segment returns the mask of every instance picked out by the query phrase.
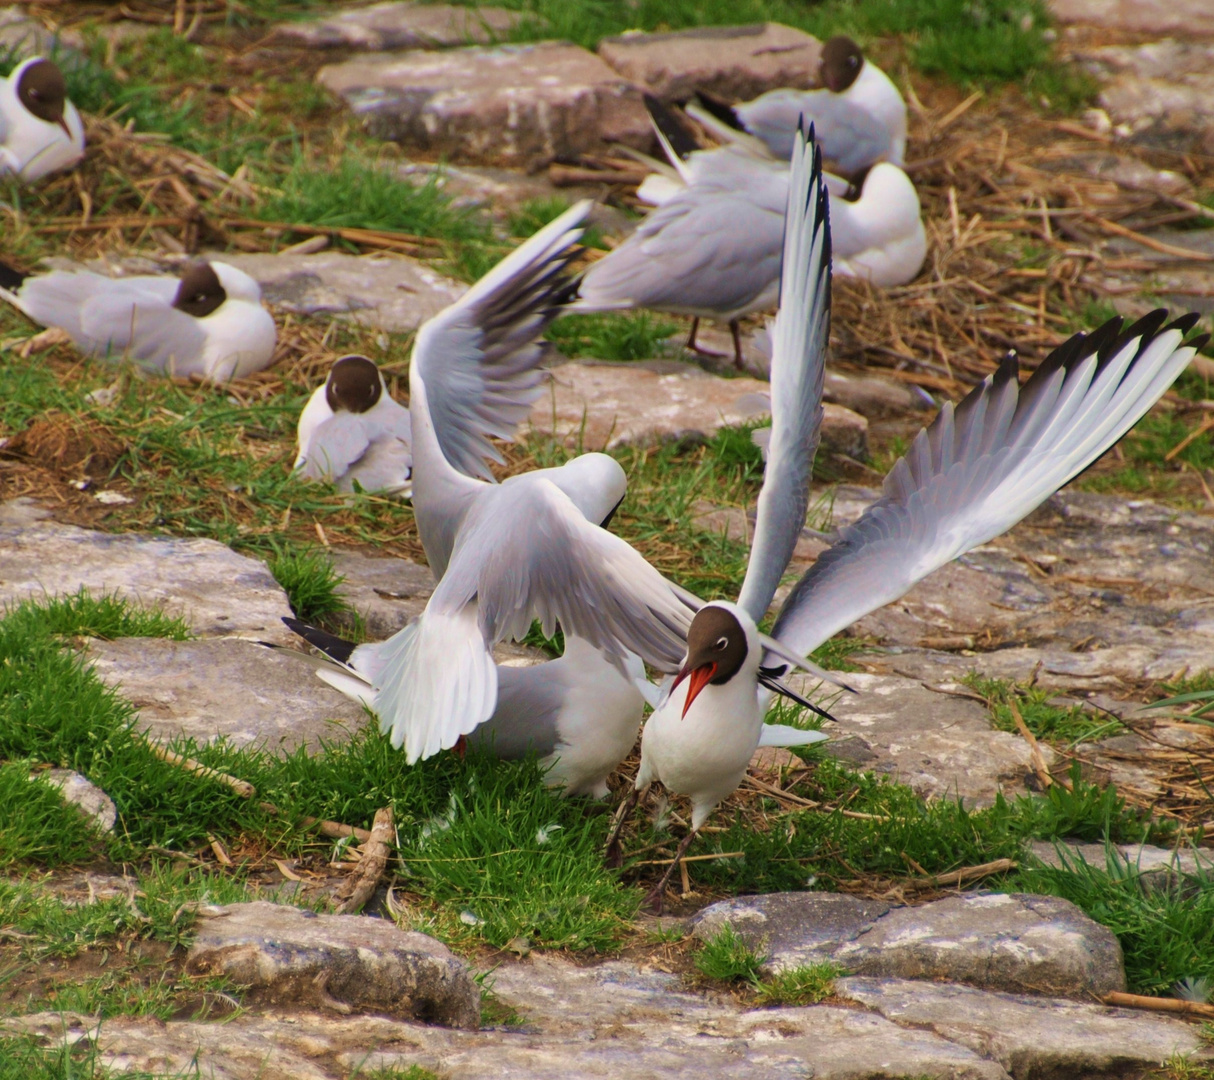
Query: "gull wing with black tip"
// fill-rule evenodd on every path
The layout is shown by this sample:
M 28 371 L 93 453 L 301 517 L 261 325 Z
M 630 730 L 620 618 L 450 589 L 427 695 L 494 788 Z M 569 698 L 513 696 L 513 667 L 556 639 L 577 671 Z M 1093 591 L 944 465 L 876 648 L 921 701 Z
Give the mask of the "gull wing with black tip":
M 1021 387 L 1014 355 L 955 407 L 948 402 L 886 477 L 883 495 L 822 554 L 789 595 L 771 633 L 796 654 L 807 653 L 866 614 L 897 599 L 934 570 L 1007 531 L 1111 448 L 1164 394 L 1209 336 L 1184 341 L 1200 317 L 1193 313 L 1167 324 L 1167 311 L 1156 310 L 1125 329 L 1117 317 L 1090 334 L 1076 334 L 1056 349 Z

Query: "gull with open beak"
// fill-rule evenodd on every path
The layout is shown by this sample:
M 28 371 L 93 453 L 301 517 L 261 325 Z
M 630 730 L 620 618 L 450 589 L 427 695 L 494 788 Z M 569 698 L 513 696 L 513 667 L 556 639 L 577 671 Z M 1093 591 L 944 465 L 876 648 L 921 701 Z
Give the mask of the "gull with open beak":
M 1156 310 L 1128 327 L 1117 317 L 1090 334 L 1076 334 L 1051 353 L 1021 387 L 1014 353 L 956 407 L 948 402 L 887 475 L 883 495 L 822 554 L 792 590 L 773 627 L 772 636 L 786 655 L 804 655 L 870 612 L 899 598 L 929 573 L 1007 531 L 1106 452 L 1156 403 L 1209 338 L 1208 334 L 1184 341 L 1200 318 L 1195 312 L 1169 323 L 1166 311 Z M 656 779 L 692 800 L 692 825 L 665 877 L 647 899 L 659 908 L 670 873 L 711 811 L 742 779 L 757 726 L 768 693 L 760 688 L 757 711 L 740 687 L 756 673 L 782 678 L 792 665 L 770 648 L 756 657 L 752 625 L 763 609 L 747 600 L 753 572 L 786 563 L 755 564 L 764 531 L 765 477 L 753 556 L 738 605 L 710 604 L 696 614 L 679 683 L 646 725 L 637 790 Z M 826 352 L 821 295 L 830 289 L 821 265 L 823 243 L 801 243 L 790 203 L 782 301 L 774 338 L 772 447 L 768 473 L 780 463 L 780 401 L 779 363 L 787 354 L 792 311 L 811 328 L 802 345 Z M 771 593 L 755 579 L 754 597 L 770 599 Z M 818 286 L 807 294 L 797 286 L 812 278 Z M 813 218 L 801 214 L 802 231 Z M 804 190 L 795 178 L 790 191 Z
M 74 165 L 83 158 L 85 142 L 83 126 L 77 109 L 67 97 L 67 86 L 62 71 L 53 61 L 33 56 L 19 64 L 6 79 L 0 79 L 0 175 L 11 174 L 28 183 Z

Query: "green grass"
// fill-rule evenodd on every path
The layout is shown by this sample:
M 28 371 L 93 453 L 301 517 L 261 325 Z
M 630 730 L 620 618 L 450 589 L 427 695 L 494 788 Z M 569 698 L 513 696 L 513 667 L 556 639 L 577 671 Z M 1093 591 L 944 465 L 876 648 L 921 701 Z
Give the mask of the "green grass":
M 29 762 L 12 761 L 0 764 L 0 819 L 4 824 L 0 831 L 0 870 L 16 864 L 33 864 L 50 867 L 87 861 L 97 848 L 97 838 L 88 820 L 75 806 L 67 804 L 53 785 L 31 776 Z
M 757 1004 L 764 1006 L 806 1006 L 818 1003 L 833 995 L 835 980 L 844 973 L 841 967 L 831 962 L 823 962 L 783 970 L 760 982 L 756 987 L 758 997 Z
M 1128 983 L 1132 992 L 1170 996 L 1176 984 L 1188 979 L 1214 978 L 1214 880 L 1207 875 L 1185 879 L 1184 889 L 1145 888 L 1136 869 L 1124 861 L 1114 849 L 1109 849 L 1108 864 L 1103 870 L 1081 861 L 1065 859 L 1063 868 L 1038 867 L 1022 870 L 1012 884 L 1018 890 L 1050 894 L 1068 899 L 1116 934 L 1123 949 Z
M 696 954 L 694 962 L 697 970 L 706 977 L 720 981 L 745 981 L 753 984 L 760 981 L 762 968 L 769 958 L 750 947 L 731 925 L 726 924 L 712 937 L 705 941 L 702 947 Z
M 619 361 L 628 361 L 661 358 L 670 352 L 664 342 L 680 329 L 680 325 L 659 315 L 643 311 L 617 314 L 568 315 L 554 322 L 545 334 L 565 355 L 574 358 L 589 358 Z
M 100 1064 L 100 1054 L 86 1038 L 72 1047 L 44 1048 L 36 1038 L 22 1036 L 0 1040 L 0 1080 L 105 1080 L 116 1075 Z M 198 1066 L 184 1074 L 155 1074 L 134 1070 L 121 1072 L 122 1080 L 198 1080 L 202 1075 Z
M 1036 737 L 1056 744 L 1074 746 L 1084 741 L 1115 735 L 1125 729 L 1115 717 L 1086 710 L 1078 706 L 1060 706 L 1052 703 L 1057 693 L 1043 688 L 1014 684 L 1005 680 L 987 678 L 978 674 L 969 674 L 962 679 L 964 683 L 986 698 L 993 723 L 1000 730 L 1015 734 L 1019 732 L 1012 715 L 1012 702 L 1016 705 L 1029 731 Z
M 307 622 L 315 622 L 348 610 L 348 606 L 338 591 L 345 579 L 335 569 L 328 555 L 314 547 L 293 551 L 283 551 L 270 558 L 268 565 L 276 580 L 287 594 L 291 607 L 297 618 Z

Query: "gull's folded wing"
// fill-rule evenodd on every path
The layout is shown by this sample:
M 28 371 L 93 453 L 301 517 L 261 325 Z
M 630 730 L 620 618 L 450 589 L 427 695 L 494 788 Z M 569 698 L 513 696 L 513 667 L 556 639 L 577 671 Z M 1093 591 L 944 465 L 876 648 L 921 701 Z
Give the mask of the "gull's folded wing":
M 1165 326 L 1167 312 L 1155 311 L 1123 331 L 1121 319 L 1113 319 L 1089 335 L 1077 334 L 1053 352 L 1021 387 L 1013 356 L 955 407 L 949 402 L 886 477 L 883 494 L 816 562 L 790 593 L 771 634 L 797 653 L 807 653 L 864 615 L 896 599 L 937 568 L 1005 532 L 1111 448 L 1165 392 L 1207 338 L 1183 342 L 1199 318 L 1194 313 Z

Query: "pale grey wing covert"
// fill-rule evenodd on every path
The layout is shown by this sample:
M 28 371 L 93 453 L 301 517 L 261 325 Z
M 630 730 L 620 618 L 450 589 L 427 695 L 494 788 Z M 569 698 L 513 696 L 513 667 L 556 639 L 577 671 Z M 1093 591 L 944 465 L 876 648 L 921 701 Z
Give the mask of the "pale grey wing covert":
M 540 620 L 547 635 L 554 633 L 558 622 L 567 635 L 576 635 L 602 651 L 622 669 L 626 652 L 633 652 L 661 671 L 675 671 L 681 661 L 695 602 L 655 570 L 628 543 L 588 521 L 572 500 L 549 480 L 525 474 L 506 481 L 468 513 L 446 572 L 434 591 L 428 610 L 451 615 L 476 600 L 479 626 L 487 648 L 506 638 L 523 639 L 535 618 Z
M 1155 311 L 1123 331 L 1121 319 L 1111 320 L 1091 335 L 1077 334 L 1054 351 L 1021 388 L 1013 356 L 955 407 L 949 402 L 886 477 L 883 495 L 823 554 L 791 591 L 771 634 L 797 653 L 807 653 L 866 614 L 904 595 L 914 584 L 944 564 L 1005 532 L 1108 450 L 1161 397 L 1205 340 L 1182 341 L 1199 319 L 1194 313 L 1165 326 L 1167 312 Z
M 518 759 L 531 752 L 541 757 L 551 753 L 557 748 L 559 737 L 557 721 L 566 699 L 566 686 L 552 675 L 549 663 L 525 667 L 499 666 L 497 702 L 491 719 L 473 730 L 467 737 L 470 747 L 487 749 L 504 760 Z
M 572 258 L 590 203 L 579 203 L 521 246 L 472 287 L 461 299 L 422 327 L 412 359 L 424 383 L 427 405 L 437 439 L 447 463 L 467 476 L 493 480 L 485 461 L 503 461 L 489 438 L 511 439 L 541 391 L 542 374 L 537 368 L 544 355 L 544 345 L 536 340 L 570 297 L 574 288 L 563 272 Z
M 890 148 L 890 134 L 880 121 L 865 109 L 843 97 L 826 91 L 815 92 L 820 95 L 805 112 L 805 121 L 814 123 L 824 155 L 837 164 L 842 172 L 851 174 L 887 156 Z
M 790 560 L 805 521 L 815 456 L 823 418 L 822 398 L 830 325 L 830 290 L 831 249 L 828 194 L 823 180 L 821 156 L 812 140 L 792 155 L 789 192 L 807 192 L 806 201 L 789 207 L 785 226 L 779 310 L 772 329 L 771 400 L 772 420 L 763 485 L 759 496 L 755 535 L 738 604 L 757 624 L 762 620 Z
M 160 302 L 131 297 L 95 296 L 86 302 L 80 314 L 81 344 L 94 354 L 118 359 L 126 354 L 143 366 L 160 371 L 179 371 L 201 359 L 207 336 L 195 318 Z
M 305 451 L 306 455 L 300 474 L 308 479 L 336 481 L 365 455 L 371 444 L 371 434 L 360 414 L 339 412 L 324 420 L 315 430 Z
M 723 194 L 690 188 L 650 214 L 630 239 L 588 269 L 581 282 L 579 307 L 590 310 L 627 304 L 676 310 L 699 310 L 726 313 L 745 309 L 776 281 L 779 276 L 783 207 L 776 212 L 754 204 L 743 191 Z

